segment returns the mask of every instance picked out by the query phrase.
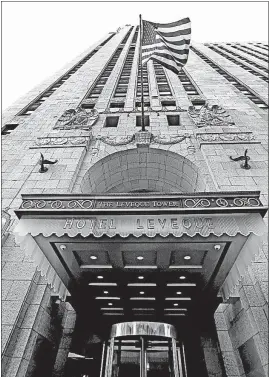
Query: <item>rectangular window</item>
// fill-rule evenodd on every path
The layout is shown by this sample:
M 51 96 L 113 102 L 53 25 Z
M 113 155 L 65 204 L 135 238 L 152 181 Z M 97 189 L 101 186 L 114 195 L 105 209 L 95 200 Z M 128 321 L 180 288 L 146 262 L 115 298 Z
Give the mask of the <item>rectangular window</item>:
M 138 127 L 142 127 L 142 116 L 136 116 L 136 126 Z M 147 116 L 144 116 L 144 123 L 145 127 L 148 127 L 150 123 L 149 115 L 145 115 Z
M 161 101 L 162 106 L 169 107 L 176 107 L 176 102 L 174 101 Z
M 7 135 L 11 133 L 19 124 L 6 124 L 2 129 L 1 131 L 1 135 Z
M 80 106 L 84 109 L 93 109 L 95 106 L 95 104 L 93 103 L 89 104 L 83 104 Z
M 170 126 L 180 126 L 180 120 L 179 115 L 167 115 L 167 119 L 169 127 Z
M 119 119 L 119 116 L 109 116 L 108 118 L 107 116 L 105 123 L 105 127 L 117 127 Z
M 124 108 L 124 102 L 117 102 L 115 103 L 110 103 L 110 108 Z

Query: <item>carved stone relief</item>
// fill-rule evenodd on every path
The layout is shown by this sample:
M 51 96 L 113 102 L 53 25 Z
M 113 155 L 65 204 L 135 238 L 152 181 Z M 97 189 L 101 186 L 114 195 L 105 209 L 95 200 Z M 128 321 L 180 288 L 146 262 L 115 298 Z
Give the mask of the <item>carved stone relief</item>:
M 209 126 L 234 126 L 234 122 L 233 122 L 231 117 L 224 108 L 218 105 L 213 105 L 211 106 L 207 103 L 199 109 L 197 109 L 193 106 L 189 106 L 188 113 L 195 124 L 198 128 Z
M 54 129 L 61 129 L 65 130 L 74 129 L 79 129 L 90 130 L 95 122 L 96 122 L 99 116 L 98 110 L 94 109 L 87 111 L 86 110 L 79 107 L 76 109 L 69 109 L 65 111 L 62 115 L 57 121 L 54 127 Z
M 141 132 L 141 131 L 132 135 L 124 136 L 97 136 L 94 140 L 99 140 L 108 145 L 117 146 L 126 145 L 130 143 L 135 141 L 137 145 L 150 145 L 151 143 L 155 143 L 165 145 L 171 145 L 179 143 L 186 139 L 191 140 L 191 135 L 186 134 L 182 135 L 168 135 L 162 134 L 154 136 L 151 132 L 145 131 Z M 194 153 L 195 149 L 191 142 L 189 146 L 191 152 Z
M 85 146 L 87 147 L 92 138 L 92 137 L 91 133 L 89 136 L 80 136 L 58 137 L 41 137 L 36 139 L 35 144 L 34 146 L 30 147 L 32 149 L 60 147 L 70 147 Z
M 229 133 L 200 133 L 196 134 L 197 141 L 201 144 L 211 144 L 209 143 L 215 144 L 220 143 L 218 144 L 227 143 L 257 143 L 254 136 L 252 132 L 233 132 Z

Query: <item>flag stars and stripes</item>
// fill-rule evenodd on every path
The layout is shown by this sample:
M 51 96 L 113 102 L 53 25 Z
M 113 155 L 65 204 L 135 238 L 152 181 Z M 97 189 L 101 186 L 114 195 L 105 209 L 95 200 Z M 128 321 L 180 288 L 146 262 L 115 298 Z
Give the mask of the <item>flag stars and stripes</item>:
M 191 25 L 189 17 L 175 22 L 165 24 L 160 24 L 142 20 L 142 64 L 145 64 L 148 60 L 153 59 L 168 69 L 169 69 L 178 74 L 181 68 L 186 64 L 188 57 L 191 34 Z

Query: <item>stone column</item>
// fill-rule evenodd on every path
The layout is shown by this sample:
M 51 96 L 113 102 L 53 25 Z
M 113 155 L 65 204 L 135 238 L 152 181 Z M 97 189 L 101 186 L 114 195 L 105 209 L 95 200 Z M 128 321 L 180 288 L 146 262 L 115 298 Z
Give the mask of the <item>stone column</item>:
M 65 364 L 66 364 L 72 341 L 72 337 L 75 325 L 76 319 L 76 313 L 71 304 L 67 302 L 68 303 L 64 303 L 64 314 L 62 322 L 62 329 L 63 327 L 62 335 L 57 354 L 53 372 L 52 377 L 64 377 Z
M 237 289 L 237 298 L 230 298 L 226 304 L 220 304 L 215 314 L 215 320 L 221 349 L 224 362 L 226 369 L 227 377 L 245 376 L 249 373 L 263 377 L 267 377 L 268 358 L 267 325 L 268 327 L 267 298 L 265 294 L 266 284 L 268 279 L 266 269 L 265 255 L 263 250 L 249 268 Z

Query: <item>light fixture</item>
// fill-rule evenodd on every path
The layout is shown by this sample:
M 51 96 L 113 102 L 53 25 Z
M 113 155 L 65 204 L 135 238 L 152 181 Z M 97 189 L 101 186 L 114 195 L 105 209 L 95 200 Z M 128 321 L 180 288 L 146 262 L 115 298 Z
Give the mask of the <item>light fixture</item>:
M 180 275 L 179 279 L 183 280 L 187 278 L 185 276 L 181 276 Z
M 145 292 L 144 291 L 140 291 L 140 293 L 142 296 Z
M 61 246 L 60 244 L 60 249 L 63 250 L 67 249 L 66 248 L 66 245 L 62 244 Z
M 191 256 L 187 255 L 185 256 L 184 257 L 185 260 L 190 260 L 191 258 Z
M 103 276 L 100 275 L 96 277 L 99 279 L 103 279 Z
M 179 295 L 183 293 L 180 291 L 175 292 Z
M 214 249 L 217 251 L 221 249 L 221 246 L 219 244 L 215 244 L 217 245 L 214 245 Z
M 140 280 L 144 279 L 144 276 L 138 276 L 139 281 Z
M 172 305 L 177 306 L 178 306 L 178 303 L 175 303 Z
M 106 294 L 110 293 L 107 291 L 102 292 L 105 294 Z
M 96 260 L 97 258 L 97 257 L 93 255 L 89 257 L 91 258 L 89 259 Z
M 114 304 L 112 303 L 108 303 L 109 306 L 112 306 Z
M 139 256 L 138 255 L 137 260 L 143 260 L 145 258 L 143 256 Z

